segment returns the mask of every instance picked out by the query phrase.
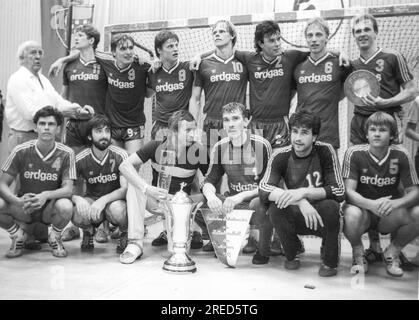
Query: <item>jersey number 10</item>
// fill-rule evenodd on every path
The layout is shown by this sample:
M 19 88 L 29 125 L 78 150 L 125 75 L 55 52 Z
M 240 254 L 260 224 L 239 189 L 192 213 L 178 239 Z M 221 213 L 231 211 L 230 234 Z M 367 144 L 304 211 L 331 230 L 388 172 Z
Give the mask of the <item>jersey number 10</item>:
M 232 62 L 233 68 L 234 73 L 242 73 L 243 71 L 243 65 L 239 62 Z

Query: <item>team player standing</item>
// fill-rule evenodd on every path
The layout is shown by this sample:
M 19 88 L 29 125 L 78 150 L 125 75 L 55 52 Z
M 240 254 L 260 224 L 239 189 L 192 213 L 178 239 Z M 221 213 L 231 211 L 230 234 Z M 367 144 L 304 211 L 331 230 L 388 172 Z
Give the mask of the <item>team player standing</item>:
M 153 131 L 153 138 L 161 137 L 166 144 L 180 144 L 172 135 L 180 135 L 180 128 L 168 121 L 172 113 L 189 107 L 192 114 L 175 120 L 183 124 L 182 130 L 192 129 L 186 125 L 204 116 L 204 130 L 207 134 L 206 147 L 214 154 L 222 155 L 217 149 L 226 141 L 235 147 L 234 131 L 246 130 L 249 120 L 243 111 L 246 100 L 246 88 L 248 80 L 250 85 L 250 113 L 253 118 L 248 127 L 257 132 L 258 128 L 274 147 L 281 147 L 273 158 L 264 153 L 266 172 L 260 186 L 261 202 L 253 206 L 256 212 L 267 212 L 267 217 L 278 230 L 284 249 L 287 269 L 298 269 L 299 234 L 315 233 L 323 238 L 321 254 L 322 263 L 319 273 L 322 277 L 335 275 L 338 261 L 339 205 L 345 194 L 335 149 L 339 148 L 337 120 L 337 105 L 342 96 L 341 85 L 351 70 L 368 69 L 371 63 L 380 81 L 382 97 L 365 96 L 365 106 L 356 106 L 351 128 L 351 142 L 365 142 L 364 134 L 368 139 L 369 145 L 355 146 L 347 151 L 344 167 L 344 176 L 347 189 L 345 209 L 345 232 L 353 247 L 354 271 L 367 271 L 360 236 L 371 227 L 381 232 L 393 232 L 392 242 L 384 253 L 388 273 L 394 276 L 402 275 L 398 256 L 404 246 L 418 235 L 417 192 L 418 179 L 410 158 L 402 148 L 390 146 L 390 139 L 397 141 L 396 123 L 391 121 L 400 110 L 400 104 L 410 101 L 416 93 L 412 86 L 412 77 L 401 54 L 380 49 L 374 44 L 377 31 L 376 21 L 367 16 L 354 19 L 353 32 L 362 56 L 352 63 L 350 69 L 340 68 L 337 56 L 325 50 L 329 31 L 326 23 L 320 19 L 310 20 L 304 32 L 311 52 L 282 51 L 280 45 L 280 31 L 277 24 L 267 21 L 257 25 L 255 35 L 256 53 L 234 51 L 237 35 L 230 21 L 218 21 L 212 30 L 216 51 L 203 59 L 195 76 L 187 68 L 187 64 L 178 60 L 178 36 L 168 31 L 159 32 L 155 42 L 156 53 L 161 58 L 162 66 L 156 73 L 148 72 L 149 64 L 141 65 L 133 61 L 134 40 L 125 34 L 113 38 L 111 47 L 115 60 L 96 54 L 96 60 L 101 64 L 92 63 L 93 73 L 100 74 L 103 67 L 107 78 L 105 113 L 110 119 L 110 125 L 91 127 L 88 135 L 93 145 L 77 155 L 77 172 L 88 183 L 89 169 L 109 160 L 116 152 L 122 174 L 144 194 L 158 202 L 168 197 L 167 191 L 146 185 L 136 177 L 134 167 L 120 166 L 124 159 L 124 152 L 108 145 L 107 135 L 110 131 L 115 144 L 124 145 L 132 155 L 130 165 L 139 165 L 150 159 L 157 165 L 152 168 L 158 173 L 158 159 L 151 154 L 151 146 L 141 149 L 145 120 L 143 105 L 145 96 L 154 92 L 157 101 Z M 86 195 L 72 195 L 76 207 L 72 221 L 88 230 L 81 249 L 92 250 L 91 227 L 106 218 L 126 232 L 130 222 L 123 203 L 127 185 L 115 165 L 107 175 L 118 177 L 118 185 L 94 195 L 88 186 Z M 231 169 L 220 157 L 221 165 L 212 161 L 203 191 L 211 210 L 223 210 L 227 215 L 237 204 L 250 199 L 239 197 L 234 188 L 234 172 L 229 179 L 231 196 L 221 200 L 215 197 L 215 185 L 223 173 Z M 16 217 L 9 213 L 2 215 L 1 226 L 11 233 L 12 243 L 8 256 L 20 256 L 25 234 L 16 223 Z M 65 256 L 59 234 L 68 218 L 65 211 L 63 221 L 53 222 L 50 242 L 55 256 Z M 120 258 L 122 263 L 131 263 L 143 254 L 142 233 L 131 244 Z M 30 193 L 23 196 L 21 203 L 23 212 L 41 209 L 45 199 L 31 200 L 35 196 Z M 1 185 L 2 209 L 18 202 L 7 189 L 13 177 L 8 177 Z M 298 97 L 297 112 L 288 124 L 288 116 L 293 89 L 297 89 Z M 380 203 L 362 189 L 363 184 L 379 186 L 373 193 L 380 196 Z M 376 165 L 379 166 L 371 180 L 363 176 Z M 233 117 L 238 108 L 227 111 L 226 106 L 234 104 L 241 106 L 239 114 Z M 262 253 L 267 251 L 260 246 L 256 259 L 267 261 Z M 219 142 L 219 130 L 225 128 L 229 134 Z M 394 185 L 394 190 L 379 189 L 386 183 Z M 201 92 L 205 92 L 205 105 L 201 112 Z M 388 74 L 391 65 L 395 71 L 395 78 Z M 399 192 L 400 184 L 407 189 L 404 194 Z M 79 43 L 90 40 L 82 36 L 78 38 Z M 27 203 L 32 201 L 37 204 L 33 210 Z M 122 242 L 118 248 L 120 253 L 126 248 Z M 362 132 L 365 122 L 368 126 L 366 135 Z M 137 232 L 143 233 L 142 226 L 137 226 Z M 383 117 L 377 110 L 387 111 Z M 139 203 L 142 212 L 146 203 Z M 385 177 L 387 171 L 395 177 Z M 77 67 L 81 69 L 89 65 L 82 64 Z M 178 169 L 180 173 L 183 178 L 186 173 Z M 83 56 L 89 57 L 89 50 Z M 248 141 L 250 136 L 242 135 Z M 256 156 L 251 150 L 249 156 Z M 369 163 L 371 167 L 361 167 Z

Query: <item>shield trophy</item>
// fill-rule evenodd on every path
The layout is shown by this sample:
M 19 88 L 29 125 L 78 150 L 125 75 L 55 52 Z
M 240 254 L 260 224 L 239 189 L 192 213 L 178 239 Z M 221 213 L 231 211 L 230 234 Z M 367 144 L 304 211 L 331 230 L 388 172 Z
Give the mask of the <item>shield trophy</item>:
M 167 231 L 168 240 L 168 249 L 172 254 L 170 258 L 164 262 L 163 270 L 172 273 L 180 274 L 193 273 L 197 270 L 195 262 L 188 256 L 188 249 L 190 242 L 190 232 L 196 211 L 200 208 L 202 202 L 195 204 L 183 190 L 185 183 L 181 183 L 181 188 L 170 201 L 165 201 L 165 211 Z M 169 248 L 171 244 L 173 248 Z
M 351 73 L 345 81 L 344 86 L 344 91 L 347 98 L 354 104 L 358 106 L 367 106 L 362 99 L 369 94 L 376 98 L 380 92 L 380 85 L 378 80 L 375 75 L 371 72 L 366 70 L 358 70 Z

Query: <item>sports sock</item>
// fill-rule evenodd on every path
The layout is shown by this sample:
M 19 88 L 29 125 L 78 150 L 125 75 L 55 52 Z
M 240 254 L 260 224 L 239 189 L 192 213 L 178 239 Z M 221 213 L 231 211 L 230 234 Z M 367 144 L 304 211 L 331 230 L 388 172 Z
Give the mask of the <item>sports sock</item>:
M 15 234 L 20 230 L 20 228 L 18 224 L 14 223 L 13 226 L 6 230 L 11 236 Z
M 371 241 L 370 244 L 370 249 L 375 252 L 380 253 L 384 252 L 383 251 L 383 249 L 382 249 L 380 241 L 379 240 L 377 241 Z
M 394 245 L 393 241 L 387 248 L 385 252 L 386 252 L 386 256 L 398 257 L 402 249 L 402 247 L 397 247 L 399 246 Z
M 51 232 L 56 238 L 60 238 L 61 236 L 61 234 L 63 229 L 59 229 L 59 228 L 53 225 L 51 225 Z
M 364 255 L 364 248 L 362 244 L 355 246 L 352 248 L 353 256 L 360 256 Z

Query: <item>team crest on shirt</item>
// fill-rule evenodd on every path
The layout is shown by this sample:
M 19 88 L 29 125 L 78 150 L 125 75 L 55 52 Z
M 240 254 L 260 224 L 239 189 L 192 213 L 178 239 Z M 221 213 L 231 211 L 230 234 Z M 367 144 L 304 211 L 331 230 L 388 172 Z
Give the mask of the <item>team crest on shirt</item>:
M 29 163 L 28 166 L 31 170 L 33 168 L 33 164 L 31 163 Z
M 94 173 L 93 171 L 90 171 L 89 174 L 90 175 L 92 176 Z
M 364 174 L 368 172 L 368 169 L 367 168 L 363 168 L 362 170 L 362 174 L 363 172 Z
M 135 80 L 136 76 L 135 73 L 135 69 L 131 69 L 128 73 L 128 80 L 131 81 Z
M 215 74 L 216 73 L 216 69 L 213 69 L 211 72 Z

